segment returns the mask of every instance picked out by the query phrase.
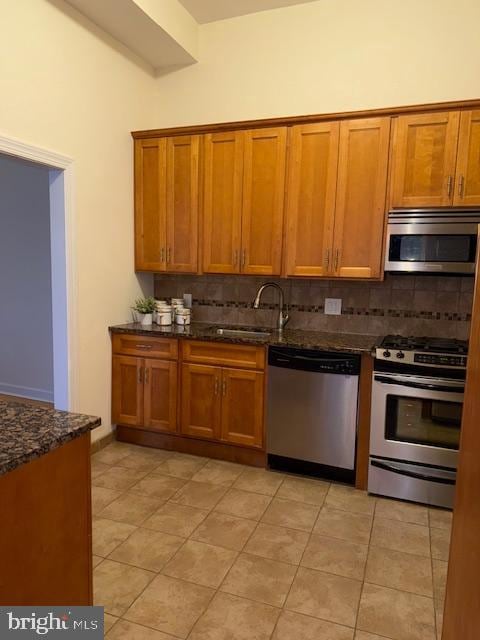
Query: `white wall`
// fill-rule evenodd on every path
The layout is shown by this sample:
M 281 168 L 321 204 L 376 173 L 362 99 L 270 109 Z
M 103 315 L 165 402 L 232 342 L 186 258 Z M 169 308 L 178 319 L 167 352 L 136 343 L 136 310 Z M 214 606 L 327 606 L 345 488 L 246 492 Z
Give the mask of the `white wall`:
M 314 2 L 203 25 L 200 29 L 199 63 L 159 78 L 156 123 L 158 127 L 300 114 L 321 113 L 480 97 L 480 2 L 476 0 L 320 0 Z
M 76 252 L 77 296 L 76 333 L 73 337 L 78 355 L 75 375 L 76 387 L 73 391 L 76 410 L 101 416 L 104 426 L 93 433 L 95 438 L 110 430 L 111 355 L 107 325 L 125 322 L 130 318 L 129 307 L 134 299 L 142 293 L 141 284 L 148 293 L 152 284 L 150 276 L 139 282 L 133 270 L 133 173 L 131 129 L 153 127 L 152 104 L 155 83 L 151 71 L 61 0 L 18 0 L 1 2 L 2 18 L 0 24 L 0 133 L 74 158 L 74 183 L 75 217 L 73 233 Z
M 47 168 L 0 154 L 0 392 L 49 401 L 53 400 L 52 293 L 51 288 L 50 242 L 49 174 Z

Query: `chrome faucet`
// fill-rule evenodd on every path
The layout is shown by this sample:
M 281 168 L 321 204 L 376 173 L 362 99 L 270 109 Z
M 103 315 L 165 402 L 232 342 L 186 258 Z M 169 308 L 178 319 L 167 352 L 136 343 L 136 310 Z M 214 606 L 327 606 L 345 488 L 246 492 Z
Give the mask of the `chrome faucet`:
M 256 294 L 255 299 L 253 303 L 253 308 L 258 310 L 260 303 L 261 296 L 264 290 L 269 287 L 273 287 L 279 291 L 279 313 L 277 325 L 278 331 L 282 331 L 289 319 L 289 316 L 286 310 L 284 303 L 284 293 L 281 287 L 277 284 L 273 282 L 267 282 L 260 287 Z

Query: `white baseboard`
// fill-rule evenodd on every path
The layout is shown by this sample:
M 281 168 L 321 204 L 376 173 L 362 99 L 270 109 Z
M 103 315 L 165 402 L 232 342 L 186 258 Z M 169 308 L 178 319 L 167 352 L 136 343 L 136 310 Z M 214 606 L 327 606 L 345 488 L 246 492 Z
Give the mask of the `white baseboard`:
M 47 402 L 54 402 L 54 396 L 53 391 L 7 384 L 0 382 L 0 393 L 10 395 Z

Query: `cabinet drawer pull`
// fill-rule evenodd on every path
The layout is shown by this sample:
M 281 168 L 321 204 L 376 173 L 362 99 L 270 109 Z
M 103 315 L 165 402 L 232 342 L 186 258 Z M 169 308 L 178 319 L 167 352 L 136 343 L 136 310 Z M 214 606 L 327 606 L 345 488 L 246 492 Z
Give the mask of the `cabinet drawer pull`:
M 142 344 L 135 344 L 135 348 L 137 349 L 144 350 L 150 350 L 152 349 L 152 345 Z
M 453 178 L 450 174 L 447 179 L 447 194 L 449 197 L 453 194 L 452 193 Z
M 165 262 L 165 248 L 163 247 L 161 248 L 160 257 L 160 262 L 163 263 Z
M 167 256 L 166 260 L 167 264 L 170 264 L 171 260 L 171 247 L 168 247 L 167 250 Z
M 143 367 L 139 367 L 138 372 L 138 382 L 139 384 L 143 384 Z
M 464 191 L 465 179 L 463 175 L 462 174 L 459 178 L 458 194 L 462 199 L 464 196 Z
M 329 270 L 330 260 L 330 250 L 331 249 L 327 248 L 325 254 L 325 266 L 327 271 Z
M 215 378 L 214 391 L 214 395 L 218 395 L 219 387 L 219 379 L 217 378 Z

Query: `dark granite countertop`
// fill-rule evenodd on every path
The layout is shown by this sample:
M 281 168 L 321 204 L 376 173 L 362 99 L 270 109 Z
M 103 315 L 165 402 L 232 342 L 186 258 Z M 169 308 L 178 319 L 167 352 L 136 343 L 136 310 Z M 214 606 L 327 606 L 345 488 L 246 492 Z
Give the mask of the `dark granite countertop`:
M 221 326 L 226 328 L 227 325 L 195 322 L 186 327 L 175 325 L 165 327 L 154 324 L 150 326 L 143 326 L 137 323 L 133 323 L 109 327 L 112 333 L 126 333 L 159 337 L 165 337 L 184 338 L 256 345 L 273 346 L 284 346 L 308 349 L 339 351 L 349 353 L 370 353 L 372 349 L 380 340 L 379 336 L 342 333 L 332 333 L 291 329 L 285 328 L 281 336 L 277 331 L 270 328 L 264 330 L 273 332 L 267 337 L 257 337 L 233 336 L 217 335 L 216 330 Z
M 102 420 L 96 417 L 60 411 L 51 408 L 19 401 L 0 400 L 0 476 L 30 461 L 43 455 L 67 442 L 100 425 Z

